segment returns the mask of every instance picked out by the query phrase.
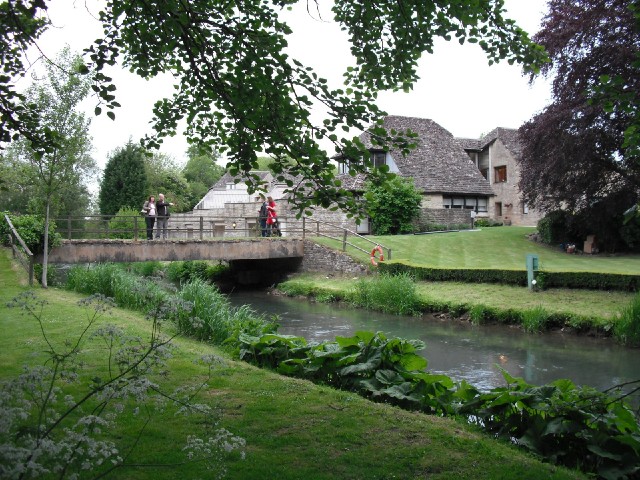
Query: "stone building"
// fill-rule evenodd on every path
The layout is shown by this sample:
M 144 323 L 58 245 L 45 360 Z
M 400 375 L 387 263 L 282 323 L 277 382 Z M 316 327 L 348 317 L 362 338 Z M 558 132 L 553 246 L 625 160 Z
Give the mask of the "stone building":
M 484 178 L 489 181 L 494 193 L 489 205 L 488 216 L 493 219 L 508 224 L 534 226 L 543 215 L 526 204 L 522 199 L 518 185 L 520 178 L 520 169 L 518 161 L 522 152 L 516 129 L 496 128 L 480 139 L 458 139 Z
M 497 128 L 480 139 L 457 138 L 433 120 L 413 117 L 387 116 L 384 120 L 385 129 L 402 131 L 411 130 L 417 134 L 415 141 L 417 146 L 408 155 L 392 150 L 386 152 L 373 145 L 367 131 L 359 137 L 370 150 L 373 166 L 387 165 L 390 171 L 404 177 L 411 177 L 423 196 L 420 223 L 450 224 L 462 224 L 470 222 L 471 212 L 476 211 L 476 218 L 486 218 L 514 225 L 535 225 L 541 216 L 522 201 L 518 188 L 519 174 L 518 159 L 521 151 L 516 129 Z M 209 191 L 196 206 L 192 214 L 171 216 L 173 225 L 183 232 L 181 236 L 197 235 L 198 229 L 210 232 L 217 236 L 259 236 L 258 213 L 262 199 L 258 193 L 249 194 L 245 183 L 226 173 Z M 253 171 L 267 186 L 265 195 L 271 195 L 278 205 L 278 213 L 284 235 L 301 233 L 303 227 L 302 220 L 297 219 L 287 200 L 286 184 L 277 182 L 269 171 Z M 322 224 L 322 231 L 345 228 L 363 234 L 370 233 L 370 225 L 366 219 L 359 225 L 342 213 L 318 208 L 304 226 L 307 231 L 318 230 Z M 364 191 L 365 175 L 348 176 L 348 159 L 334 157 L 339 166 L 339 177 L 345 187 L 356 192 Z

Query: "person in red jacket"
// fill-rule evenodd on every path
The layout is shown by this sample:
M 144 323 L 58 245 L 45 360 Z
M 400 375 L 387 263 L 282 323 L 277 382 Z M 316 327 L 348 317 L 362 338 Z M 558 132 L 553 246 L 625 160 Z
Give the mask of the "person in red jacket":
M 280 231 L 279 231 L 277 215 L 276 208 L 276 204 L 271 196 L 267 196 L 267 220 L 268 236 L 280 236 Z

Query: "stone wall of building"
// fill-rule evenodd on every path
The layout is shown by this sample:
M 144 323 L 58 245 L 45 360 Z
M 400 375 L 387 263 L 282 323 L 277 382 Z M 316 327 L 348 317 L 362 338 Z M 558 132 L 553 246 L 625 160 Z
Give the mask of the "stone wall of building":
M 337 273 L 345 275 L 354 275 L 358 276 L 370 273 L 369 267 L 356 261 L 346 254 L 318 244 L 309 240 L 304 240 L 304 257 L 299 269 L 300 272 L 316 272 Z
M 456 209 L 432 208 L 428 209 L 422 208 L 419 217 L 415 224 L 419 225 L 433 224 L 448 225 L 457 225 L 464 224 L 471 225 L 471 211 L 464 209 Z
M 520 177 L 520 168 L 515 158 L 505 146 L 499 138 L 489 146 L 490 152 L 491 164 L 490 179 L 492 188 L 496 194 L 490 201 L 490 217 L 506 224 L 529 226 L 535 226 L 542 215 L 537 211 L 531 208 L 526 208 L 526 205 L 522 202 L 521 195 L 518 185 Z M 496 182 L 495 175 L 495 169 L 502 166 L 506 166 L 506 181 L 502 182 Z M 500 207 L 496 206 L 500 203 Z

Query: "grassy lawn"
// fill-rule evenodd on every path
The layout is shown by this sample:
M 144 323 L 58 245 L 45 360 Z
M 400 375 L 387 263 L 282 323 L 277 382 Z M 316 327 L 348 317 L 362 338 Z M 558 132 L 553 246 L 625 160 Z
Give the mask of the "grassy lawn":
M 334 390 L 297 379 L 287 378 L 235 361 L 218 349 L 187 339 L 179 339 L 169 364 L 170 376 L 155 379 L 167 388 L 196 382 L 204 377 L 207 368 L 193 361 L 205 354 L 219 355 L 223 361 L 214 369 L 212 380 L 201 393 L 201 401 L 219 410 L 220 425 L 247 440 L 247 458 L 243 460 L 233 455 L 227 459 L 228 478 L 233 479 L 415 479 L 572 479 L 587 478 L 582 474 L 542 463 L 512 446 L 493 440 L 454 420 L 424 415 L 370 402 L 353 394 Z M 161 466 L 185 461 L 181 448 L 188 434 L 207 435 L 206 424 L 176 415 L 169 409 L 154 416 L 128 460 L 136 464 L 155 464 L 155 467 L 129 467 L 114 471 L 112 478 L 140 479 L 217 478 L 201 463 L 190 463 L 179 466 Z M 0 323 L 3 333 L 0 337 L 0 379 L 7 379 L 19 373 L 23 364 L 37 364 L 43 362 L 45 345 L 36 322 L 7 307 L 7 301 L 26 289 L 23 273 L 13 269 L 7 250 L 3 248 L 0 252 Z M 37 290 L 38 295 L 49 302 L 44 324 L 51 341 L 58 345 L 77 336 L 82 329 L 85 314 L 74 305 L 82 296 L 52 288 L 44 291 Z M 116 308 L 107 320 L 124 328 L 131 334 L 148 336 L 150 324 L 142 315 Z M 132 447 L 144 419 L 125 416 L 120 424 L 108 433 L 117 441 Z M 90 343 L 81 356 L 86 363 L 81 373 L 87 384 L 93 375 L 101 373 L 104 351 L 98 344 Z
M 593 324 L 603 326 L 613 319 L 620 309 L 630 303 L 635 294 L 629 292 L 557 289 L 533 292 L 524 287 L 494 284 L 474 284 L 454 282 L 417 282 L 417 293 L 425 300 L 436 300 L 440 302 L 449 302 L 453 304 L 478 305 L 503 308 L 515 308 L 519 310 L 526 310 L 541 306 L 547 311 L 552 312 L 573 314 L 592 319 Z M 290 281 L 297 282 L 329 292 L 340 293 L 354 288 L 356 280 L 346 277 L 329 277 L 324 274 L 314 274 L 308 273 L 294 276 Z
M 378 242 L 392 250 L 392 260 L 411 264 L 439 268 L 492 268 L 522 270 L 526 269 L 525 262 L 526 254 L 531 253 L 539 255 L 541 271 L 582 271 L 627 274 L 637 274 L 640 270 L 640 255 L 569 255 L 556 248 L 529 241 L 526 236 L 535 232 L 535 228 L 510 226 L 485 228 L 475 231 L 466 231 L 423 235 L 377 236 L 368 236 L 370 240 Z M 370 262 L 368 256 L 354 249 L 346 248 L 348 253 L 364 263 Z M 373 247 L 370 243 L 351 237 L 349 241 L 368 251 Z M 337 248 L 342 248 L 339 242 L 320 237 L 317 242 Z

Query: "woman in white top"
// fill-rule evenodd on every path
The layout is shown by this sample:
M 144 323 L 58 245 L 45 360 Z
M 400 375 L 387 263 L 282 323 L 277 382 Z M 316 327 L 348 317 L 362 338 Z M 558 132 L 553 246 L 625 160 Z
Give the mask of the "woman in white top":
M 157 214 L 156 205 L 154 196 L 150 196 L 148 200 L 143 204 L 142 212 L 144 212 L 147 232 L 147 240 L 153 240 L 153 230 Z

